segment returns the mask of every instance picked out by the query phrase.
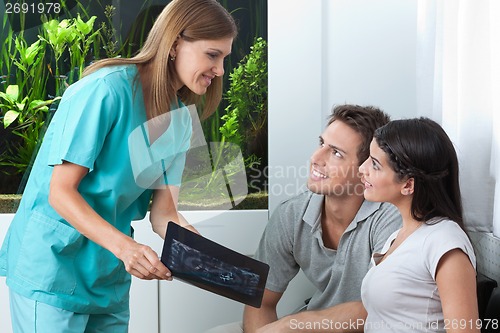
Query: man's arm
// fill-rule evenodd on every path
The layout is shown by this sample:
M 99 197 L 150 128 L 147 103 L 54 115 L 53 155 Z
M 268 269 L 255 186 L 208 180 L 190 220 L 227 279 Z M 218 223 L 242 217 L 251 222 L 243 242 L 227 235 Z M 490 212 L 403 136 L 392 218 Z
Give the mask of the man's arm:
M 312 332 L 310 333 L 331 332 L 363 332 L 364 323 L 367 313 L 363 306 L 361 301 L 342 303 L 322 310 L 304 311 L 284 317 L 279 320 L 267 325 L 256 331 L 258 333 L 287 333 L 285 332 L 295 333 L 299 332 L 303 333 Z
M 253 333 L 257 331 L 257 329 L 262 327 L 277 320 L 277 310 L 276 312 L 277 305 L 283 294 L 283 293 L 274 292 L 269 290 L 265 288 L 263 296 L 261 308 L 257 308 L 250 306 L 246 305 L 244 309 L 243 320 L 243 329 L 245 333 Z

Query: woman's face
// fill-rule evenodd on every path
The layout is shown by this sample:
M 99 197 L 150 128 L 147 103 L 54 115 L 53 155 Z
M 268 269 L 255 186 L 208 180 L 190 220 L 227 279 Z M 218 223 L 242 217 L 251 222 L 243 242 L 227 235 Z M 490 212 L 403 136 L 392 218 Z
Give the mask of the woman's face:
M 387 154 L 379 147 L 375 139 L 373 139 L 370 145 L 370 155 L 366 161 L 359 167 L 359 171 L 362 175 L 361 179 L 365 186 L 364 195 L 366 200 L 378 202 L 389 202 L 396 205 L 406 192 L 405 185 L 406 182 L 397 182 L 396 173 L 391 167 L 389 163 Z
M 231 53 L 233 38 L 228 38 L 216 40 L 200 40 L 192 42 L 179 38 L 176 43 L 175 47 L 171 51 L 169 56 L 175 56 L 175 67 L 179 81 L 176 86 L 177 90 L 185 86 L 197 95 L 201 95 L 205 94 L 213 79 L 217 76 L 222 76 L 224 73 L 224 58 Z

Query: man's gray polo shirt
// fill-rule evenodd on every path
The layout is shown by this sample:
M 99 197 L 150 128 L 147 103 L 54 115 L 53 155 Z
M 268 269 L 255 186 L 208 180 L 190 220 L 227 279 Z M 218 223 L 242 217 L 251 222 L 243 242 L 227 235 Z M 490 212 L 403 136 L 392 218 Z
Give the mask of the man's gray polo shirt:
M 345 302 L 357 300 L 361 300 L 360 293 L 361 282 L 368 270 L 372 252 L 380 251 L 385 242 L 392 233 L 401 227 L 401 218 L 395 206 L 387 203 L 377 203 L 364 201 L 360 209 L 354 219 L 349 225 L 340 239 L 337 250 L 325 247 L 322 239 L 321 218 L 324 196 L 307 191 L 280 204 L 272 215 L 261 239 L 256 254 L 256 259 L 269 263 L 270 267 L 266 288 L 275 292 L 284 292 L 290 281 L 298 272 L 300 268 L 317 289 L 309 304 L 308 309 L 319 309 Z

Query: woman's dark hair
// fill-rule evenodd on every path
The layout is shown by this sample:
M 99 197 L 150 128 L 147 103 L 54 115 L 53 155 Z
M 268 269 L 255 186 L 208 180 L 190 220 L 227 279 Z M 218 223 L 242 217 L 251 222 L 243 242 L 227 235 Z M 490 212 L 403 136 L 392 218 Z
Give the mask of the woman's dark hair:
M 446 217 L 456 222 L 463 228 L 463 215 L 461 197 L 459 185 L 459 168 L 457 155 L 453 144 L 448 136 L 441 126 L 432 120 L 422 117 L 413 119 L 395 120 L 376 130 L 374 136 L 381 149 L 388 154 L 390 166 L 396 172 L 398 181 L 402 181 L 410 178 L 414 178 L 414 190 L 411 211 L 412 217 L 419 221 L 427 221 L 436 217 Z

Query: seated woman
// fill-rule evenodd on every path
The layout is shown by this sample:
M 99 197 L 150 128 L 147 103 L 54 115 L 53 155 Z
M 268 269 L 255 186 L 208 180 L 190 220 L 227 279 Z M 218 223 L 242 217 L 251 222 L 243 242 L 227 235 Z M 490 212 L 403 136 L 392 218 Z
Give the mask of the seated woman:
M 458 159 L 452 142 L 440 125 L 427 118 L 392 121 L 376 131 L 370 147 L 370 157 L 359 167 L 365 187 L 364 193 L 366 200 L 392 203 L 398 208 L 403 219 L 403 227 L 391 235 L 380 253 L 373 253 L 370 269 L 362 282 L 361 297 L 368 314 L 364 328 L 366 332 L 479 332 L 481 327 L 478 317 L 476 290 L 476 260 L 470 240 L 464 230 L 459 180 Z

